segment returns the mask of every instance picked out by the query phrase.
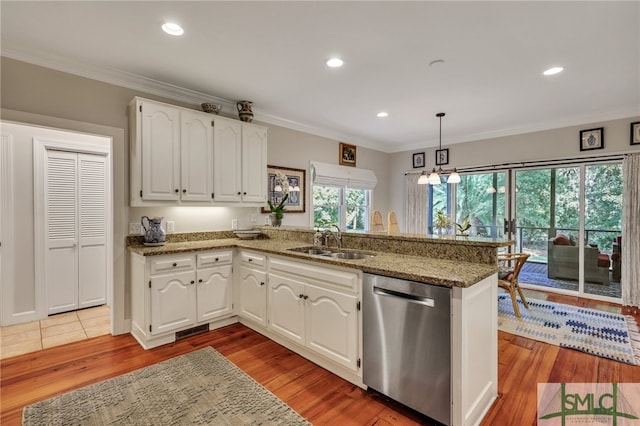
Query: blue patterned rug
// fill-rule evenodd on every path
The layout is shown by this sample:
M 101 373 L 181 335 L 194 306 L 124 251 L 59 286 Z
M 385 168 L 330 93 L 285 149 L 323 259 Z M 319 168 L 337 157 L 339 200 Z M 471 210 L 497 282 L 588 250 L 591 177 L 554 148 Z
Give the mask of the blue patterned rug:
M 529 309 L 525 308 L 519 298 L 518 302 L 522 318 L 515 317 L 511 300 L 509 294 L 499 294 L 498 299 L 498 327 L 501 331 L 559 346 L 572 349 L 634 365 L 640 365 L 640 332 L 634 318 L 612 313 L 557 303 L 528 299 Z

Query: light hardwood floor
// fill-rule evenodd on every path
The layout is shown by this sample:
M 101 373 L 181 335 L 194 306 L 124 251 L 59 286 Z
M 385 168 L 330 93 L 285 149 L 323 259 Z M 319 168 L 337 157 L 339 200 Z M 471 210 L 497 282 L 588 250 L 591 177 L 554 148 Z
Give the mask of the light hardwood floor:
M 221 329 L 186 338 L 175 343 L 144 351 L 130 335 L 118 336 L 103 336 L 10 358 L 0 361 L 2 380 L 0 387 L 1 406 L 0 421 L 2 425 L 20 424 L 21 412 L 24 406 L 46 398 L 104 380 L 207 346 L 212 346 L 315 425 L 433 425 L 430 420 L 374 392 L 365 391 L 341 379 L 239 323 Z M 499 397 L 483 421 L 482 426 L 505 425 L 536 425 L 536 401 L 537 383 L 552 382 L 640 382 L 640 367 L 629 365 L 499 332 Z M 621 310 L 618 306 L 565 296 L 548 295 L 547 300 L 616 312 Z

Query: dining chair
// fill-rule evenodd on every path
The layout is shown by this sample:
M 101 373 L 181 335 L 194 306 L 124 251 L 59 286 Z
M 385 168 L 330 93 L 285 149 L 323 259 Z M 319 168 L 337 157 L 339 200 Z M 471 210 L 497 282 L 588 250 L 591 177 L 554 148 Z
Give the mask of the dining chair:
M 370 231 L 375 232 L 385 231 L 384 230 L 384 225 L 382 217 L 381 212 L 375 209 L 372 213 L 370 227 Z
M 525 308 L 529 308 L 528 304 L 519 285 L 518 278 L 522 268 L 530 255 L 525 253 L 506 253 L 504 254 L 498 254 L 498 261 L 499 268 L 498 279 L 498 286 L 507 290 L 510 294 L 514 310 L 516 317 L 520 318 L 521 316 L 518 304 L 516 292 L 518 293 Z
M 387 224 L 388 234 L 391 235 L 399 234 L 400 232 L 396 214 L 393 210 L 388 212 Z

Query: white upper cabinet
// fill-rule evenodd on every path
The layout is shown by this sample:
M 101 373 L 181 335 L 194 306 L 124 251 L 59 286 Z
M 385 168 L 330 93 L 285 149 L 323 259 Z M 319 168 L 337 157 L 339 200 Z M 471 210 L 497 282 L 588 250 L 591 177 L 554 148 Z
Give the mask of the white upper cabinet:
M 266 202 L 266 182 L 267 128 L 184 108 L 136 97 L 129 104 L 131 173 L 131 206 L 166 205 L 208 205 L 230 203 L 255 206 Z
M 247 123 L 243 123 L 242 144 L 242 175 L 243 201 L 265 203 L 267 199 L 267 128 Z
M 177 200 L 181 197 L 179 193 L 180 179 L 180 111 L 165 105 L 148 102 L 144 102 L 139 105 L 141 132 L 140 140 L 142 151 L 142 200 Z
M 214 123 L 214 202 L 229 202 L 262 203 L 266 202 L 267 136 L 267 128 L 260 126 L 215 116 Z
M 242 184 L 242 127 L 239 121 L 217 117 L 214 121 L 214 200 L 223 202 L 230 201 L 235 202 L 241 200 Z
M 187 201 L 211 201 L 213 192 L 213 130 L 211 117 L 202 113 L 181 111 L 181 189 L 181 199 Z

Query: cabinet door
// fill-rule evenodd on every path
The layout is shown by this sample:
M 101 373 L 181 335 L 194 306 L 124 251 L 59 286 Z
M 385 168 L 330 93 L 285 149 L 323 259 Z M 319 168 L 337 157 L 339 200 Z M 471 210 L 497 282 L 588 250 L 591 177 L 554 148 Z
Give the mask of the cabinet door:
M 240 284 L 240 315 L 266 327 L 266 274 L 265 272 L 245 267 L 240 267 L 239 272 L 240 276 L 239 280 Z
M 268 286 L 269 312 L 268 328 L 302 345 L 305 343 L 305 288 L 304 284 L 290 278 L 270 273 Z
M 246 202 L 266 202 L 267 174 L 267 129 L 261 126 L 249 124 L 243 124 L 242 133 L 242 199 Z
M 169 106 L 146 102 L 141 105 L 142 137 L 142 200 L 179 200 L 179 193 L 180 147 L 180 111 Z
M 195 324 L 196 316 L 196 298 L 195 271 L 188 271 L 175 274 L 152 277 L 151 282 L 151 334 L 155 335 L 175 330 Z
M 211 118 L 200 113 L 183 111 L 181 115 L 181 138 L 180 142 L 181 150 L 181 199 L 185 201 L 211 201 L 213 190 L 213 130 Z
M 236 202 L 241 200 L 241 196 L 242 186 L 241 182 L 242 176 L 241 172 L 242 128 L 240 122 L 232 120 L 216 117 L 214 123 L 214 201 Z
M 358 322 L 357 297 L 307 284 L 305 288 L 305 295 L 309 296 L 306 302 L 306 343 L 307 347 L 344 366 L 356 371 L 358 370 L 357 362 L 358 356 Z
M 208 321 L 232 312 L 232 267 L 230 265 L 213 268 L 201 269 L 197 270 L 197 322 Z

